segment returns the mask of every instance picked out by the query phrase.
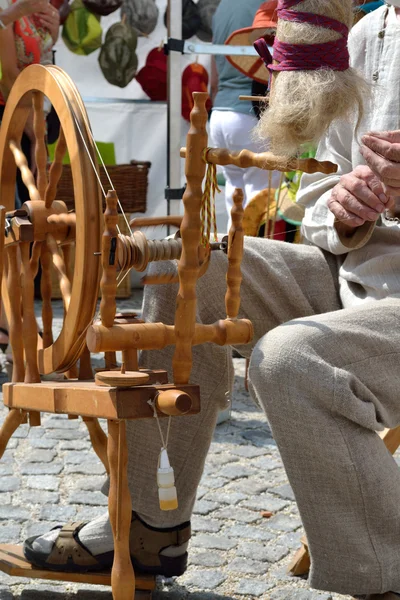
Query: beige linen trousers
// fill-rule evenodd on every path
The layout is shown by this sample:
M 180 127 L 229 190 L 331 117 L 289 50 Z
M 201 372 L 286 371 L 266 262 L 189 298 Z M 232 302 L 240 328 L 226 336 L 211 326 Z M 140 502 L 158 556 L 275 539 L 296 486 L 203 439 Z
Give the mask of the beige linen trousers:
M 310 583 L 315 588 L 349 594 L 377 593 L 400 589 L 400 476 L 398 466 L 375 431 L 400 424 L 400 299 L 387 299 L 342 310 L 339 299 L 336 258 L 315 247 L 247 237 L 242 268 L 243 278 L 240 316 L 253 320 L 255 335 L 252 345 L 238 348 L 243 355 L 251 355 L 250 384 L 253 396 L 266 412 L 296 498 L 309 543 L 312 560 Z M 172 419 L 169 447 L 169 456 L 175 472 L 180 508 L 171 512 L 161 512 L 158 506 L 156 471 L 161 440 L 154 420 L 128 423 L 129 479 L 134 509 L 151 525 L 167 527 L 189 520 L 219 410 L 225 406 L 232 382 L 233 372 L 230 349 L 207 344 L 195 348 L 191 381 L 201 387 L 201 415 Z M 227 261 L 225 254 L 214 252 L 208 272 L 198 283 L 198 322 L 211 323 L 225 316 L 224 298 Z M 173 324 L 177 286 L 150 286 L 145 289 L 144 314 L 145 319 Z M 148 367 L 171 369 L 173 347 L 166 350 L 142 353 L 141 363 Z M 176 270 L 175 263 L 161 263 L 152 265 L 152 273 Z

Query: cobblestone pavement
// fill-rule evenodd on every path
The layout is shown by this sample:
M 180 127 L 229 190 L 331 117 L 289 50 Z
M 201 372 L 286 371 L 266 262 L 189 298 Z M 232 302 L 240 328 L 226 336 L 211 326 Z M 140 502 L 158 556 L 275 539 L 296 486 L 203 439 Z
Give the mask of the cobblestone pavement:
M 154 600 L 227 600 L 235 598 L 269 600 L 337 600 L 345 597 L 310 590 L 304 580 L 287 576 L 287 565 L 291 555 L 299 546 L 302 529 L 296 506 L 276 447 L 263 414 L 252 402 L 244 388 L 244 359 L 235 359 L 236 378 L 232 412 L 229 420 L 217 426 L 199 490 L 192 523 L 194 533 L 190 548 L 190 567 L 185 575 L 175 580 L 161 580 Z M 29 429 L 27 425 L 21 426 L 10 441 L 8 448 L 0 462 L 0 542 L 18 542 L 29 536 L 47 531 L 55 525 L 70 520 L 90 519 L 105 512 L 107 500 L 99 490 L 104 477 L 104 468 L 90 447 L 85 426 L 77 420 L 70 420 L 60 415 L 43 416 L 42 427 Z M 0 600 L 112 600 L 109 588 L 12 578 L 0 573 Z M 269 519 L 261 517 L 262 510 L 274 513 Z M 119 303 L 119 308 L 133 308 L 131 302 Z M 4 419 L 6 409 L 0 408 L 0 418 Z

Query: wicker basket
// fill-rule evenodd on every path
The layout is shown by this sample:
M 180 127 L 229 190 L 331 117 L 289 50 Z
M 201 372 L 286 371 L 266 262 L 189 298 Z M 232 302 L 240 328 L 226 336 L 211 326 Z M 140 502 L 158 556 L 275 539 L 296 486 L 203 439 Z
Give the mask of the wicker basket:
M 147 162 L 133 161 L 129 164 L 125 164 L 112 166 L 107 166 L 107 170 L 125 212 L 129 213 L 136 212 L 145 212 L 147 203 L 148 173 L 151 163 Z M 74 200 L 72 176 L 70 165 L 64 165 L 58 186 L 57 199 L 62 200 L 67 204 L 69 210 L 74 209 Z M 110 184 L 103 167 L 100 167 L 100 177 L 104 188 L 107 192 L 110 188 Z

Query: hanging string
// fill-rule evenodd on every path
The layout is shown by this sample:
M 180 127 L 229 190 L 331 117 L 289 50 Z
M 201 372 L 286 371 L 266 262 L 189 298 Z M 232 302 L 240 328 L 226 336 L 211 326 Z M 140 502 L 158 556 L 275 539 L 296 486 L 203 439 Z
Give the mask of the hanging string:
M 165 439 L 164 437 L 161 426 L 159 417 L 157 412 L 156 405 L 156 401 L 157 395 L 154 400 L 148 400 L 148 404 L 150 405 L 153 410 L 153 416 L 156 420 L 156 421 L 159 431 L 163 449 L 167 450 L 170 435 L 171 421 L 171 416 L 169 416 L 168 420 L 167 429 L 167 433 Z
M 207 248 L 209 246 L 211 234 L 212 228 L 214 232 L 214 241 L 218 241 L 217 232 L 216 212 L 215 201 L 215 195 L 216 191 L 221 192 L 218 186 L 217 177 L 217 169 L 215 164 L 208 162 L 207 155 L 210 148 L 206 148 L 203 152 L 202 158 L 207 165 L 206 179 L 205 186 L 202 198 L 200 217 L 201 219 L 201 242 L 203 246 Z

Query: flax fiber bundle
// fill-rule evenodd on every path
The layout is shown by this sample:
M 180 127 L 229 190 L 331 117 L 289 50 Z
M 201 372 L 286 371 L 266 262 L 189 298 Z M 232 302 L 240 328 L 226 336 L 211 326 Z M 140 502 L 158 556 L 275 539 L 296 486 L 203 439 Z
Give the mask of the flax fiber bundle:
M 363 113 L 363 98 L 366 91 L 366 83 L 351 67 L 344 70 L 334 70 L 330 68 L 319 68 L 315 70 L 293 70 L 274 72 L 269 107 L 262 115 L 257 133 L 263 139 L 267 138 L 271 139 L 271 149 L 275 154 L 294 155 L 304 142 L 317 142 L 336 118 L 352 118 L 356 113 L 359 124 Z M 281 42 L 300 45 L 322 44 L 339 40 L 343 36 L 332 29 L 304 23 L 279 19 L 276 38 Z M 321 15 L 335 19 L 350 29 L 353 19 L 352 0 L 305 0 L 291 7 L 292 11 Z

